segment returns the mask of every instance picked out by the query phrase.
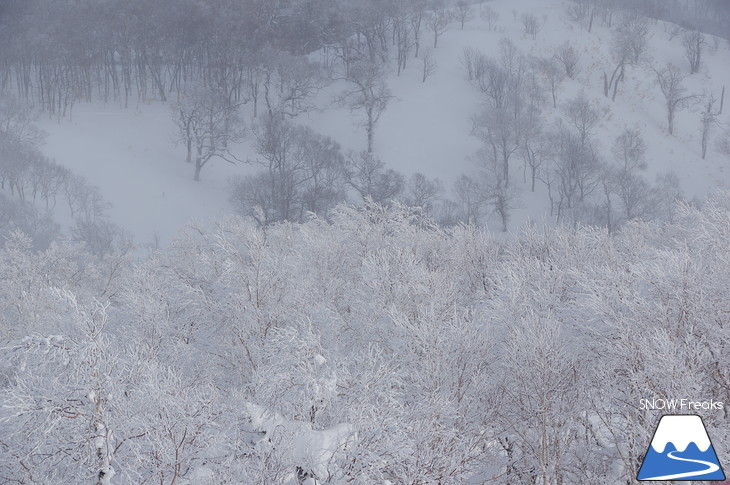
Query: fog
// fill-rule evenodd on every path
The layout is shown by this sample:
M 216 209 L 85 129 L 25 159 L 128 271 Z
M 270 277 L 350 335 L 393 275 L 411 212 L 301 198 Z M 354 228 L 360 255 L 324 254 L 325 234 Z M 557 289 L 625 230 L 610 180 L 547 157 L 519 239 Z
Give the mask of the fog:
M 725 83 L 730 77 L 730 6 L 723 0 L 505 0 L 7 0 L 0 2 L 0 482 L 20 484 L 121 483 L 318 485 L 323 484 L 628 484 L 656 477 L 723 480 L 730 442 L 727 420 L 730 268 L 730 135 Z M 697 414 L 702 420 L 671 419 L 657 432 L 662 415 Z

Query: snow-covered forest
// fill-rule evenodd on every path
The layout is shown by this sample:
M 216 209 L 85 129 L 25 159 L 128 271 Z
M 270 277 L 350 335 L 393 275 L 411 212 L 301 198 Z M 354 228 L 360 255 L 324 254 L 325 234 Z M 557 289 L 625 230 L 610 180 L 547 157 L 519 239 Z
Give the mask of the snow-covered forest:
M 730 77 L 730 5 L 715 0 L 482 0 L 8 0 L 0 3 L 0 482 L 19 484 L 340 484 L 437 485 L 456 484 L 550 485 L 633 484 L 662 411 L 645 409 L 644 400 L 672 398 L 730 403 L 730 133 L 724 86 Z M 720 461 L 730 462 L 728 409 L 700 411 Z
M 188 229 L 174 244 L 144 261 L 129 265 L 123 254 L 95 258 L 77 244 L 60 241 L 37 253 L 26 236 L 12 235 L 0 252 L 0 311 L 3 345 L 0 475 L 4 483 L 93 483 L 103 473 L 102 483 L 290 483 L 314 475 L 318 483 L 471 483 L 538 484 L 629 483 L 635 476 L 659 415 L 639 408 L 640 399 L 667 396 L 729 401 L 730 197 L 710 199 L 701 210 L 684 205 L 674 224 L 631 223 L 615 236 L 595 227 L 573 230 L 530 227 L 503 244 L 473 226 L 440 229 L 408 208 L 337 209 L 331 219 L 259 228 L 237 217 Z M 725 452 L 730 442 L 725 411 L 705 412 L 717 452 Z

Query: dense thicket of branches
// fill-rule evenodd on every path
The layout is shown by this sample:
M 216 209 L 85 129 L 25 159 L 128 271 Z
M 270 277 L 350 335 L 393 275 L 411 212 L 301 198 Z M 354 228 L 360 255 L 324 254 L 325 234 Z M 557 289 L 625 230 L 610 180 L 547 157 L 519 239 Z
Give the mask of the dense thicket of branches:
M 228 88 L 232 96 L 241 97 L 241 81 L 249 74 L 246 69 L 254 55 L 267 45 L 297 54 L 309 52 L 319 47 L 334 34 L 333 17 L 335 13 L 327 1 L 274 2 L 267 0 L 178 0 L 90 1 L 10 0 L 4 3 L 0 22 L 0 88 L 15 86 L 25 98 L 33 98 L 50 110 L 62 110 L 73 99 L 87 99 L 99 93 L 104 99 L 121 99 L 127 102 L 130 96 L 165 98 L 183 82 L 202 79 L 217 86 Z
M 581 20 L 593 18 L 593 14 L 600 15 L 603 19 L 612 17 L 611 13 L 620 10 L 632 11 L 650 18 L 672 22 L 690 30 L 698 30 L 711 34 L 730 39 L 730 4 L 724 0 L 576 0 L 572 0 L 576 6 L 574 11 Z
M 153 98 L 169 101 L 196 178 L 211 159 L 239 160 L 229 149 L 248 128 L 261 148 L 260 126 L 273 118 L 283 127 L 299 115 L 317 108 L 313 95 L 334 78 L 347 81 L 336 99 L 356 113 L 365 132 L 368 152 L 377 153 L 376 124 L 393 97 L 386 83 L 389 58 L 397 61 L 397 74 L 406 66 L 406 58 L 422 56 L 425 68 L 431 54 L 418 47 L 430 28 L 436 39 L 451 21 L 443 2 L 435 0 L 176 0 L 92 1 L 7 0 L 0 16 L 0 89 L 62 117 L 80 100 L 98 98 L 125 104 Z M 546 94 L 550 94 L 553 109 L 570 110 L 570 100 L 559 100 L 562 79 L 580 74 L 582 55 L 566 42 L 548 57 L 527 59 L 510 40 L 502 39 L 497 57 L 491 58 L 470 47 L 462 56 L 469 78 L 485 99 L 488 107 L 474 118 L 474 133 L 483 141 L 484 149 L 474 156 L 480 163 L 474 182 L 462 184 L 479 190 L 458 190 L 453 200 L 433 202 L 428 210 L 446 225 L 472 220 L 482 224 L 496 214 L 507 231 L 511 212 L 519 204 L 514 163 L 522 160 L 524 184 L 529 170 L 531 191 L 540 181 L 546 185 L 552 214 L 560 221 L 568 219 L 612 226 L 624 222 L 615 212 L 630 214 L 616 193 L 629 190 L 607 182 L 606 147 L 576 126 L 577 136 L 548 124 Z M 311 210 L 320 214 L 347 198 L 348 187 L 382 202 L 386 193 L 401 201 L 405 183 L 398 174 L 377 174 L 378 156 L 348 156 L 346 160 L 338 154 L 319 167 L 288 169 L 278 161 L 270 162 L 269 173 L 234 183 L 233 199 L 244 214 L 258 214 L 263 209 L 262 221 L 302 221 Z M 648 23 L 634 11 L 656 16 L 657 2 L 582 0 L 569 4 L 568 15 L 584 23 L 596 20 L 613 27 L 612 62 L 604 73 L 604 95 L 615 100 L 626 69 L 642 62 L 646 55 Z M 42 176 L 57 167 L 35 163 L 44 170 L 30 171 L 28 162 L 9 156 L 0 161 L 0 184 L 23 197 L 31 184 L 34 194 L 52 206 L 63 176 Z M 239 106 L 250 102 L 255 120 L 250 127 L 241 123 Z M 479 9 L 492 28 L 496 19 L 488 6 Z M 686 97 L 667 112 L 671 133 L 674 114 Z M 659 206 L 650 200 L 653 192 L 633 190 L 645 194 L 643 206 Z M 699 66 L 701 44 L 695 43 L 695 64 Z M 320 48 L 317 60 L 303 55 Z M 24 179 L 18 178 L 18 165 L 24 165 Z M 72 214 L 80 203 L 68 201 Z M 73 181 L 62 186 L 73 192 Z M 590 115 L 598 105 L 582 112 Z M 641 217 L 655 217 L 644 210 Z
M 99 254 L 107 252 L 127 238 L 123 230 L 108 219 L 106 213 L 111 206 L 105 201 L 97 187 L 89 184 L 85 179 L 51 160 L 42 153 L 39 146 L 46 135 L 34 125 L 34 111 L 15 98 L 0 96 L 0 236 L 9 234 L 14 229 L 20 229 L 32 238 L 34 247 L 39 248 L 48 246 L 51 238 L 58 233 L 59 227 L 53 220 L 57 207 L 63 206 L 74 222 L 71 231 L 74 238 L 87 244 L 90 249 Z
M 54 113 L 65 114 L 76 101 L 98 96 L 106 100 L 119 100 L 126 104 L 132 99 L 166 99 L 184 83 L 202 81 L 229 94 L 233 102 L 248 97 L 257 97 L 260 83 L 264 82 L 276 67 L 271 65 L 280 51 L 297 56 L 325 47 L 333 47 L 327 54 L 349 59 L 363 55 L 374 57 L 388 50 L 390 30 L 397 19 L 411 20 L 413 11 L 421 18 L 432 2 L 398 2 L 390 0 L 369 0 L 365 2 L 342 0 L 59 0 L 7 0 L 0 7 L 0 90 L 15 89 L 23 97 Z M 401 34 L 417 39 L 426 27 L 417 22 L 415 28 L 403 22 L 399 24 Z M 352 42 L 352 34 L 358 34 L 357 42 Z
M 238 218 L 191 230 L 168 249 L 132 266 L 120 259 L 92 257 L 73 244 L 57 242 L 44 251 L 34 252 L 28 239 L 16 233 L 0 249 L 0 480 L 6 483 L 118 483 L 292 483 L 315 475 L 320 483 L 462 484 L 473 478 L 499 484 L 631 483 L 660 413 L 640 409 L 640 398 L 683 398 L 730 401 L 728 325 L 730 198 L 725 195 L 710 199 L 701 210 L 684 205 L 675 224 L 631 223 L 611 237 L 604 229 L 527 229 L 508 242 L 499 243 L 473 226 L 442 230 L 405 208 L 336 209 L 331 223 L 280 224 L 258 229 Z M 717 450 L 727 449 L 729 436 L 722 411 L 703 413 Z

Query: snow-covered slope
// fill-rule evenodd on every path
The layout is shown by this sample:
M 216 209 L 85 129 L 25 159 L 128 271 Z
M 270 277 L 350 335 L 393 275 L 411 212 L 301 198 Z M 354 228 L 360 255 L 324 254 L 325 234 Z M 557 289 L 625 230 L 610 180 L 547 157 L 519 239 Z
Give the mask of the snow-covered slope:
M 469 84 L 459 58 L 464 47 L 474 47 L 496 58 L 500 38 L 510 38 L 525 55 L 552 57 L 556 47 L 568 41 L 581 55 L 581 70 L 576 79 L 563 82 L 558 95 L 559 103 L 583 92 L 599 106 L 605 115 L 596 132 L 604 157 L 610 157 L 610 147 L 617 135 L 627 127 L 640 127 L 647 145 L 647 179 L 653 181 L 656 174 L 672 170 L 678 175 L 687 198 L 703 197 L 718 187 L 730 187 L 730 172 L 727 158 L 715 151 L 712 139 L 706 160 L 700 158 L 700 102 L 677 114 L 675 136 L 668 135 L 664 100 L 649 65 L 629 67 L 615 102 L 603 96 L 603 72 L 613 68 L 610 52 L 612 30 L 595 20 L 592 32 L 568 19 L 565 0 L 494 0 L 485 4 L 500 14 L 494 31 L 478 15 L 480 5 L 474 5 L 476 15 L 461 29 L 455 20 L 432 52 L 438 68 L 423 84 L 420 60 L 412 59 L 399 77 L 392 66 L 388 83 L 396 99 L 391 102 L 376 128 L 375 151 L 386 164 L 407 174 L 418 171 L 430 177 L 440 177 L 450 193 L 452 182 L 461 174 L 474 170 L 469 158 L 479 146 L 479 141 L 470 135 L 470 118 L 481 109 L 482 101 L 478 92 Z M 214 161 L 204 169 L 201 183 L 192 182 L 192 168 L 184 163 L 184 147 L 174 144 L 175 129 L 166 106 L 160 102 L 123 109 L 116 105 L 82 104 L 75 107 L 72 120 L 42 121 L 42 126 L 49 134 L 44 150 L 48 156 L 88 178 L 114 206 L 110 213 L 114 221 L 132 231 L 139 243 L 149 243 L 156 235 L 164 244 L 191 218 L 202 218 L 230 211 L 227 195 L 227 178 L 251 168 Z M 365 135 L 356 115 L 332 100 L 344 87 L 337 81 L 317 95 L 317 104 L 325 110 L 301 116 L 298 121 L 336 139 L 345 149 L 362 150 L 365 146 Z M 719 96 L 724 81 L 730 78 L 730 53 L 724 40 L 715 51 L 712 40 L 705 50 L 702 70 L 685 81 L 688 93 Z M 652 65 L 660 67 L 669 62 L 687 68 L 679 37 L 670 40 L 664 22 L 650 23 L 649 50 Z M 535 195 L 521 181 L 521 161 L 514 159 L 514 174 L 522 190 L 520 208 L 514 213 L 509 227 L 513 230 L 528 218 L 542 219 L 548 199 L 542 186 Z M 535 40 L 524 34 L 519 15 L 524 12 L 534 13 L 544 25 Z M 239 147 L 239 159 L 252 156 L 249 141 Z M 547 106 L 546 119 L 554 119 L 560 111 Z M 423 32 L 423 49 L 430 48 L 430 32 Z M 727 112 L 718 121 L 728 122 Z

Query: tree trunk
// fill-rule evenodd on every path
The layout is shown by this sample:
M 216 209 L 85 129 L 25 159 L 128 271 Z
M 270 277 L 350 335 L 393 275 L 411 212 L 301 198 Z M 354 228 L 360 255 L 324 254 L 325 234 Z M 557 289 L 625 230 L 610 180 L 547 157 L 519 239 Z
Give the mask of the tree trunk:
M 553 107 L 556 108 L 557 108 L 556 86 L 556 85 L 554 80 L 552 80 L 551 83 L 551 87 L 553 103 Z
M 507 152 L 506 148 L 503 144 L 502 151 L 503 164 L 504 182 L 504 186 L 505 188 L 509 186 L 509 156 Z
M 200 145 L 197 148 L 197 154 L 195 164 L 194 181 L 200 181 L 200 173 L 207 160 L 203 157 L 203 149 Z
M 612 99 L 612 101 L 615 101 L 615 99 L 617 92 L 617 87 L 620 81 L 624 80 L 624 64 L 621 64 L 621 71 L 618 77 L 618 78 L 615 79 L 614 84 Z
M 202 169 L 203 164 L 202 166 L 201 160 L 202 159 L 198 158 L 196 160 L 194 176 L 194 181 L 200 181 L 200 173 Z
M 191 163 L 192 159 L 192 138 L 191 131 L 190 122 L 188 121 L 185 128 L 186 130 L 186 142 L 187 154 L 186 161 L 187 163 Z
M 725 86 L 723 86 L 720 101 L 720 105 L 718 115 L 721 115 L 723 111 L 724 104 L 725 90 Z
M 533 166 L 531 168 L 531 191 L 534 192 L 535 192 L 536 175 L 536 168 L 537 167 Z
M 594 14 L 595 8 L 594 6 L 591 10 L 590 19 L 589 21 L 588 32 L 591 33 L 594 19 Z
M 367 133 L 367 152 L 372 154 L 373 149 L 374 127 L 373 111 L 373 107 L 369 106 L 367 109 L 367 125 L 366 129 Z

